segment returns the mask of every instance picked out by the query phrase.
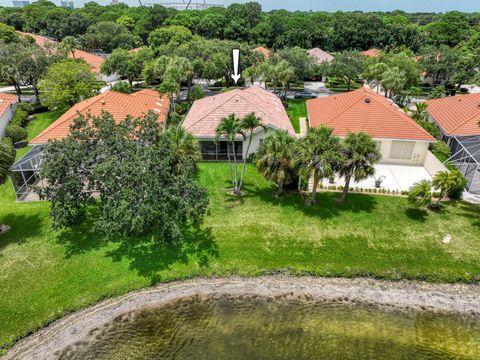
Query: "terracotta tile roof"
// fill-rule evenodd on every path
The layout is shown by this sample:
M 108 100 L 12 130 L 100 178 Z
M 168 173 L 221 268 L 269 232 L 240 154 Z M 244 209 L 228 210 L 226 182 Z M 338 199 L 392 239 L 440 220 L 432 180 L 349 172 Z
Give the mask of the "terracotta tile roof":
M 48 45 L 46 44 L 56 45 L 59 43 L 58 42 L 50 38 L 44 36 L 26 32 L 16 31 L 17 33 L 21 35 L 28 36 L 32 37 L 35 41 L 36 44 L 41 47 L 44 48 Z
M 98 74 L 101 72 L 101 67 L 106 58 L 81 50 L 75 50 L 74 54 L 76 59 L 82 59 L 90 65 L 91 69 L 92 72 Z M 70 53 L 68 54 L 69 58 L 73 58 L 72 54 Z
M 69 134 L 71 125 L 78 114 L 98 116 L 104 111 L 110 112 L 117 123 L 123 120 L 129 115 L 133 117 L 140 117 L 152 111 L 159 115 L 158 122 L 164 122 L 167 116 L 169 107 L 169 101 L 168 97 L 160 97 L 156 90 L 146 89 L 132 94 L 127 94 L 111 91 L 103 93 L 78 103 L 71 108 L 29 143 L 34 144 L 46 144 L 49 140 L 54 139 L 60 140 L 64 138 Z
M 379 49 L 373 48 L 362 52 L 363 55 L 370 57 L 376 57 L 380 56 L 381 52 Z
M 465 136 L 470 135 L 480 135 L 480 129 L 479 125 L 480 119 L 480 94 L 468 94 L 426 101 L 428 105 L 427 110 L 443 131 L 447 135 Z
M 1 118 L 9 107 L 13 104 L 17 102 L 17 96 L 12 94 L 4 93 L 0 93 L 0 118 Z
M 338 95 L 314 99 L 307 101 L 307 107 L 310 126 L 317 127 L 321 125 L 325 125 L 334 129 L 334 133 L 339 136 L 345 136 L 351 132 L 358 132 L 363 131 L 378 139 L 393 139 L 427 141 L 434 141 L 434 138 L 401 110 L 398 106 L 388 99 L 376 93 L 365 87 L 358 90 Z
M 244 90 L 237 89 L 227 92 L 195 101 L 182 125 L 195 136 L 200 137 L 210 138 L 215 136 L 215 131 L 221 119 L 233 114 L 240 118 L 252 112 L 261 119 L 264 125 L 286 130 L 294 136 L 295 132 L 281 101 L 277 96 L 258 86 L 253 86 Z
M 333 60 L 334 56 L 330 54 L 319 48 L 315 48 L 308 50 L 309 55 L 314 58 L 315 62 L 319 64 L 323 62 L 329 62 Z
M 258 52 L 262 54 L 265 58 L 269 58 L 271 53 L 272 52 L 268 49 L 264 47 L 258 47 L 254 49 L 252 49 L 252 52 Z

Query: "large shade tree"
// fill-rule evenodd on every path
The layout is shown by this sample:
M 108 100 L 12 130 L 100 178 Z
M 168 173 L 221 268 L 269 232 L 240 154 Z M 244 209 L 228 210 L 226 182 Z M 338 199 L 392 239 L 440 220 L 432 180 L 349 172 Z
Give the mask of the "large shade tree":
M 160 129 L 156 114 L 150 113 L 144 117 L 138 118 L 128 117 L 117 124 L 108 112 L 103 112 L 99 117 L 87 117 L 79 116 L 72 125 L 70 135 L 64 139 L 52 141 L 45 146 L 41 176 L 46 179 L 47 187 L 37 189 L 41 197 L 50 201 L 53 225 L 58 228 L 67 227 L 82 222 L 88 215 L 86 210 L 96 203 L 96 215 L 91 220 L 95 230 L 110 238 L 116 236 L 137 236 L 154 233 L 161 240 L 180 240 L 185 226 L 199 221 L 205 213 L 208 203 L 206 191 L 199 185 L 194 176 L 190 160 L 184 164 L 176 157 L 179 150 L 174 148 L 170 137 Z M 93 199 L 94 194 L 98 194 L 98 200 Z
M 51 108 L 71 106 L 79 101 L 93 96 L 98 89 L 98 85 L 95 81 L 95 76 L 91 71 L 90 65 L 82 60 L 64 59 L 50 66 L 44 77 L 40 80 L 38 85 L 40 93 L 40 97 L 42 104 Z

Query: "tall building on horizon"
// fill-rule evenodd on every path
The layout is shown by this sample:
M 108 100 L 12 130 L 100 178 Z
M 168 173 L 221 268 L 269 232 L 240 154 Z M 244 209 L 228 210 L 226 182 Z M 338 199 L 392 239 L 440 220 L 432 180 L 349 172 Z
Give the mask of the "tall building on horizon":
M 66 8 L 70 9 L 74 9 L 74 1 L 72 0 L 61 0 L 60 2 L 60 6 Z
M 13 6 L 14 7 L 23 7 L 30 4 L 31 3 L 30 0 L 12 0 Z

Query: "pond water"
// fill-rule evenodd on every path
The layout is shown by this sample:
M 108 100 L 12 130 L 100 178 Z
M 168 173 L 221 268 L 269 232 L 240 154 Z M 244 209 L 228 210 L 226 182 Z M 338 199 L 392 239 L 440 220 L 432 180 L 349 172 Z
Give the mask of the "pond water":
M 146 308 L 120 316 L 104 327 L 93 331 L 89 337 L 66 349 L 59 355 L 60 359 L 197 359 L 201 360 L 226 359 L 340 359 L 344 360 L 353 359 L 480 359 L 480 319 L 476 318 L 427 312 L 413 312 L 387 311 L 374 307 L 347 304 L 329 303 L 303 299 L 275 299 L 250 296 L 217 296 L 208 298 L 186 298 L 158 308 Z

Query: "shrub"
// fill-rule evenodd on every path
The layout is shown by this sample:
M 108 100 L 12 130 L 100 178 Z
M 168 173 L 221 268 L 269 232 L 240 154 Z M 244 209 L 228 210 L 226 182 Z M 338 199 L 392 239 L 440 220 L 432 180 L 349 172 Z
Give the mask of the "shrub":
M 11 143 L 10 139 L 1 139 L 0 142 L 0 184 L 3 184 L 7 177 L 11 166 L 14 162 L 15 158 L 15 152 Z
M 15 113 L 15 114 L 10 122 L 10 125 L 16 125 L 20 127 L 22 127 L 26 126 L 27 122 L 28 113 L 25 111 L 21 109 L 17 109 Z
M 193 101 L 201 99 L 205 97 L 205 93 L 203 89 L 200 85 L 194 85 L 191 90 L 189 96 L 189 101 Z
M 448 145 L 442 141 L 437 141 L 435 142 L 430 144 L 429 147 L 430 151 L 441 161 L 443 162 L 447 160 L 451 155 L 451 151 Z
M 17 110 L 20 110 L 25 112 L 29 114 L 33 113 L 35 109 L 35 108 L 31 103 L 27 103 L 23 102 L 17 105 Z
M 460 172 L 459 170 L 451 170 L 451 173 L 457 177 L 458 179 L 456 185 L 451 188 L 447 195 L 449 198 L 454 199 L 460 199 L 465 188 L 467 184 L 467 182 L 464 177 Z
M 20 126 L 13 124 L 11 124 L 7 126 L 6 131 L 6 137 L 10 138 L 14 144 L 20 141 L 27 139 L 28 135 L 27 130 L 23 128 Z
M 120 82 L 116 82 L 112 87 L 111 85 L 111 90 L 114 91 L 127 94 L 133 93 L 128 83 L 122 81 L 118 81 Z
M 417 123 L 425 130 L 431 135 L 437 139 L 440 138 L 441 134 L 439 129 L 436 124 L 427 120 L 422 120 L 417 120 Z

